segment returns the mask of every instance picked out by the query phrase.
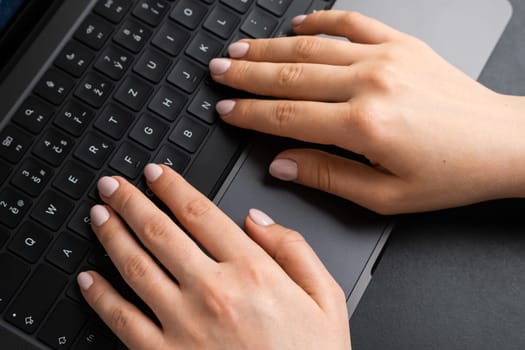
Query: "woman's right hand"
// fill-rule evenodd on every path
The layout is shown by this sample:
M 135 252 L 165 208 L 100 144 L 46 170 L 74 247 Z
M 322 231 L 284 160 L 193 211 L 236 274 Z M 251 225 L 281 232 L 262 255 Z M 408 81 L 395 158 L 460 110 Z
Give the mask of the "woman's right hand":
M 291 149 L 278 155 L 270 167 L 270 172 L 280 179 L 296 182 L 332 193 L 384 214 L 433 210 L 496 198 L 525 195 L 525 153 L 525 104 L 522 98 L 499 95 L 476 82 L 448 63 L 421 41 L 360 14 L 337 11 L 321 11 L 310 15 L 294 19 L 294 31 L 301 36 L 275 39 L 242 40 L 230 46 L 230 58 L 215 59 L 209 64 L 213 79 L 220 83 L 260 95 L 273 96 L 277 100 L 243 99 L 220 101 L 216 107 L 225 122 L 241 127 L 322 144 L 331 144 L 367 156 L 372 166 L 312 149 Z M 320 33 L 346 37 L 346 42 L 313 36 Z

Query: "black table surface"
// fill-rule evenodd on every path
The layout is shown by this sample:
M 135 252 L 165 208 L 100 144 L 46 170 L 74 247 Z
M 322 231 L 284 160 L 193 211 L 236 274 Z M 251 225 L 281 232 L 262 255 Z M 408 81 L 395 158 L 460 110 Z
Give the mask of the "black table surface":
M 400 223 L 394 231 L 371 282 L 350 322 L 354 350 L 401 350 L 465 349 L 488 350 L 525 349 L 525 199 L 510 199 L 430 213 L 403 216 Z M 511 0 L 514 8 L 513 17 L 479 79 L 485 85 L 498 92 L 516 95 L 525 95 L 525 0 Z

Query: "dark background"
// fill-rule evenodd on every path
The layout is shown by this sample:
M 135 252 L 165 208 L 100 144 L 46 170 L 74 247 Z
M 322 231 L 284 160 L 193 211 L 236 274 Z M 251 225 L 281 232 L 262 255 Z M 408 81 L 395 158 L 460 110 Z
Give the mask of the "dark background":
M 525 349 L 525 204 L 524 199 L 498 201 L 432 213 L 404 216 L 390 238 L 386 251 L 363 298 L 350 322 L 354 350 L 401 350 L 465 349 L 488 350 Z M 479 79 L 485 85 L 498 92 L 516 95 L 525 95 L 525 0 L 511 0 L 514 8 L 513 17 Z

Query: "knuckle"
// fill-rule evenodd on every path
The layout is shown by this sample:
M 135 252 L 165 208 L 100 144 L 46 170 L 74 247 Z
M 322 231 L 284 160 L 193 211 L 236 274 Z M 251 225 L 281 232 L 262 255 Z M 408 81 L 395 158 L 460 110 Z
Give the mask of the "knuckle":
M 123 274 L 127 280 L 133 281 L 140 280 L 147 274 L 148 270 L 146 263 L 143 257 L 139 255 L 131 255 L 125 262 L 123 268 Z
M 277 79 L 278 84 L 282 87 L 288 87 L 297 84 L 301 78 L 303 73 L 303 64 L 298 64 L 288 63 L 290 64 L 285 64 L 279 69 Z
M 299 37 L 295 44 L 294 51 L 294 56 L 302 60 L 308 60 L 314 57 L 318 56 L 320 49 L 320 41 L 313 37 Z
M 397 187 L 391 186 L 384 186 L 380 188 L 373 201 L 371 205 L 371 209 L 382 215 L 392 215 L 398 212 L 403 199 L 403 194 Z
M 220 283 L 216 282 L 222 280 L 222 275 L 219 271 L 215 277 L 203 282 L 200 287 L 200 291 L 202 295 L 207 311 L 216 319 L 220 319 L 223 321 L 236 319 L 234 318 L 237 303 L 235 301 L 235 297 L 231 289 L 220 288 Z
M 364 77 L 365 83 L 377 90 L 388 93 L 396 91 L 397 84 L 396 83 L 396 72 L 395 63 L 391 61 L 396 59 L 394 58 L 387 59 L 383 59 L 381 63 L 376 67 L 372 70 L 369 70 Z
M 331 169 L 327 162 L 316 162 L 314 175 L 313 181 L 317 188 L 322 190 L 326 192 L 332 192 L 333 188 L 333 185 Z
M 251 70 L 252 66 L 249 62 L 241 61 L 237 61 L 233 67 L 229 71 L 226 75 L 230 78 L 231 83 L 235 86 L 241 86 L 247 79 L 249 80 L 251 76 Z
M 361 134 L 368 137 L 371 135 L 373 127 L 373 121 L 375 120 L 378 113 L 376 104 L 369 100 L 359 100 L 352 103 L 350 103 L 348 112 L 342 115 L 343 121 L 342 121 L 345 130 L 354 130 Z
M 142 229 L 143 237 L 142 238 L 149 241 L 154 241 L 162 239 L 166 236 L 168 232 L 168 228 L 166 222 L 160 218 L 153 218 L 146 221 L 143 225 Z
M 278 126 L 282 129 L 286 129 L 293 121 L 296 115 L 296 106 L 293 102 L 289 101 L 281 101 L 276 103 L 273 113 L 273 118 Z
M 211 204 L 206 197 L 199 197 L 194 199 L 193 199 L 186 203 L 183 207 L 183 212 L 182 217 L 189 222 L 195 222 L 200 220 L 211 208 Z
M 350 29 L 351 28 L 355 27 L 358 22 L 362 17 L 361 13 L 360 13 L 356 11 L 348 11 L 342 16 L 341 21 L 342 21 L 341 25 Z
M 123 307 L 117 305 L 111 312 L 109 321 L 109 325 L 112 330 L 117 334 L 119 334 L 126 330 L 130 321 L 130 317 Z
M 277 245 L 277 249 L 275 250 L 274 257 L 275 261 L 281 265 L 286 264 L 289 258 L 290 245 L 291 246 L 305 244 L 305 240 L 302 234 L 297 231 L 290 229 L 286 229 L 282 234 Z

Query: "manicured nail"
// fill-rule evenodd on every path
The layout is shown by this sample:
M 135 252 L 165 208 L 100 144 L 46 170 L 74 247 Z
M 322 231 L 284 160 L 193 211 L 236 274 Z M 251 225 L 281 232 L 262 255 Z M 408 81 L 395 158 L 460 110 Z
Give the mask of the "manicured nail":
M 220 100 L 216 105 L 216 109 L 218 113 L 222 116 L 222 115 L 226 115 L 230 113 L 234 108 L 236 104 L 237 103 L 233 100 Z
M 77 277 L 77 282 L 80 288 L 84 291 L 86 291 L 90 288 L 94 281 L 91 275 L 87 272 L 81 272 Z
M 100 194 L 106 197 L 110 197 L 117 190 L 119 186 L 119 182 L 113 178 L 108 176 L 104 176 L 99 180 L 97 184 L 97 188 Z
M 163 171 L 163 169 L 158 165 L 153 163 L 149 163 L 144 169 L 144 174 L 148 182 L 154 182 L 162 175 Z
M 267 226 L 271 225 L 275 223 L 272 218 L 271 219 L 268 215 L 261 211 L 257 209 L 250 209 L 249 211 L 249 215 L 250 219 L 260 226 Z
M 221 75 L 227 72 L 231 65 L 231 60 L 222 58 L 215 58 L 217 59 L 212 59 L 209 64 L 209 68 L 212 74 L 219 75 Z
M 248 51 L 250 46 L 248 43 L 244 42 L 238 42 L 231 44 L 228 48 L 228 52 L 230 57 L 235 58 L 240 58 L 245 56 Z
M 308 15 L 301 15 L 294 17 L 291 22 L 293 26 L 297 26 L 303 23 L 307 16 Z
M 281 180 L 288 181 L 293 181 L 297 179 L 298 175 L 298 167 L 296 162 L 292 160 L 288 159 L 276 159 L 270 164 L 269 171 L 271 175 Z
M 102 205 L 96 205 L 91 208 L 90 213 L 91 222 L 96 226 L 98 227 L 102 225 L 106 222 L 107 222 L 110 216 L 110 215 L 106 207 Z

